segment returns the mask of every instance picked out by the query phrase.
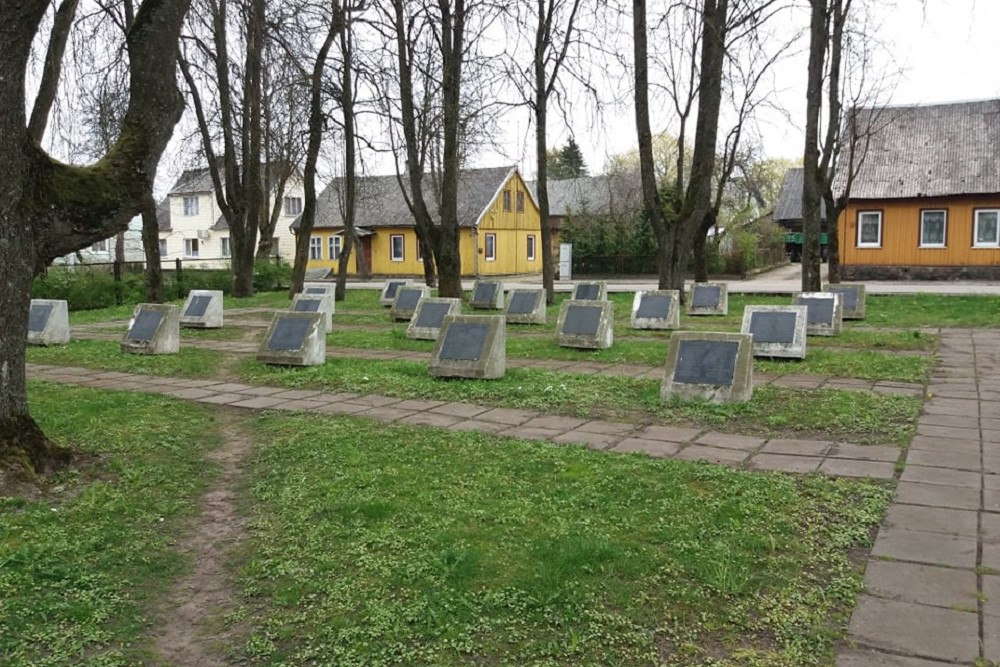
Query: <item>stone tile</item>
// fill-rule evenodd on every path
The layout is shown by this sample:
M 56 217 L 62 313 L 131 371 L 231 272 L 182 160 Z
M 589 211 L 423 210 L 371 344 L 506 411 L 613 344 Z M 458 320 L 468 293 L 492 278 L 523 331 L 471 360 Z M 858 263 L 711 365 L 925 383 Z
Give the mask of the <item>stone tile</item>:
M 910 450 L 907 455 L 906 463 L 926 466 L 975 471 L 980 471 L 980 454 L 944 452 L 920 450 Z
M 901 482 L 897 485 L 895 501 L 900 503 L 959 509 L 977 510 L 980 506 L 980 493 L 978 487 L 970 488 L 913 482 Z
M 299 399 L 289 401 L 276 407 L 276 409 L 296 411 L 304 411 L 313 412 L 329 404 L 329 401 L 323 400 Z
M 815 472 L 822 462 L 822 458 L 779 454 L 760 453 L 752 456 L 750 460 L 750 469 L 765 470 L 795 473 L 804 473 Z
M 247 398 L 245 395 L 232 393 L 226 393 L 220 394 L 214 393 L 197 400 L 203 403 L 223 405 L 245 400 Z
M 980 433 L 978 428 L 949 427 L 928 425 L 918 423 L 917 430 L 917 434 L 933 437 L 940 437 L 962 439 L 979 439 Z
M 977 542 L 975 538 L 892 528 L 882 525 L 872 551 L 873 556 L 891 558 L 897 560 L 972 569 L 976 566 Z
M 296 400 L 300 399 L 313 398 L 321 394 L 323 392 L 311 390 L 285 390 L 280 392 L 280 394 L 272 394 L 270 395 L 279 396 L 287 400 Z
M 960 416 L 979 417 L 979 405 L 974 401 L 951 399 L 933 398 L 924 405 L 924 414 L 947 414 Z
M 981 523 L 982 537 L 987 540 L 1000 541 L 1000 514 L 990 513 L 983 513 Z
M 742 463 L 748 456 L 747 452 L 741 450 L 721 448 L 699 445 L 690 445 L 680 451 L 676 454 L 676 459 L 689 460 L 702 460 L 714 463 L 727 464 L 733 464 Z
M 988 623 L 984 625 L 983 647 L 984 659 L 989 662 L 985 664 L 1000 664 L 1000 624 L 996 623 Z
M 471 419 L 459 421 L 448 427 L 449 430 L 462 431 L 476 431 L 486 433 L 496 433 L 506 428 L 507 425 L 495 422 L 488 422 Z
M 643 452 L 655 457 L 671 457 L 677 454 L 682 445 L 678 443 L 664 441 L 650 440 L 639 438 L 628 438 L 623 440 L 613 447 L 611 451 L 620 452 Z
M 549 416 L 536 416 L 521 425 L 528 428 L 535 428 L 552 429 L 560 431 L 566 431 L 574 429 L 586 422 L 588 420 L 561 416 L 553 415 Z
M 903 602 L 957 609 L 975 610 L 977 606 L 977 577 L 974 571 L 902 562 L 892 562 L 873 560 L 868 563 L 865 574 L 866 593 Z
M 219 384 L 217 380 L 185 380 L 178 382 L 176 386 L 180 387 L 195 388 L 203 388 L 210 387 L 214 390 L 218 390 L 215 387 Z
M 612 434 L 606 434 L 594 433 L 577 430 L 573 430 L 554 437 L 552 441 L 562 444 L 581 444 L 593 449 L 604 450 L 609 448 L 621 440 L 623 436 Z
M 632 424 L 599 420 L 594 420 L 581 425 L 575 430 L 591 433 L 625 436 L 633 432 L 636 428 Z
M 506 436 L 530 440 L 549 440 L 558 435 L 562 435 L 562 430 L 533 427 L 515 426 L 499 433 Z
M 982 477 L 983 481 L 983 488 L 989 490 L 1000 490 L 1000 474 L 987 474 Z
M 176 389 L 165 392 L 168 395 L 176 398 L 188 400 L 195 400 L 205 398 L 205 397 L 215 395 L 215 391 L 198 388 L 186 388 L 182 389 Z
M 369 410 L 365 406 L 344 402 L 330 402 L 320 407 L 316 408 L 316 412 L 335 414 L 354 414 Z
M 873 461 L 861 461 L 849 459 L 843 459 L 827 458 L 820 466 L 819 471 L 833 476 L 881 479 L 891 479 L 895 473 L 895 467 L 893 463 Z
M 428 411 L 444 405 L 445 403 L 441 401 L 415 400 L 403 400 L 393 405 L 394 408 L 398 409 L 416 411 Z
M 884 446 L 871 446 L 857 445 L 845 443 L 836 443 L 830 449 L 828 455 L 831 458 L 844 459 L 851 459 L 863 461 L 878 461 L 895 463 L 899 459 L 901 451 L 900 448 Z
M 978 439 L 967 440 L 963 439 L 943 438 L 917 435 L 911 441 L 909 447 L 912 450 L 916 450 L 935 451 L 953 453 L 972 454 L 978 454 L 980 450 L 980 444 Z
M 455 403 L 445 403 L 430 410 L 433 412 L 456 417 L 469 418 L 473 417 L 487 411 L 489 408 L 473 404 Z
M 970 663 L 979 658 L 978 614 L 892 601 L 861 595 L 852 617 L 849 630 L 851 638 L 858 639 L 870 646 L 940 660 Z
M 256 386 L 243 391 L 241 393 L 252 396 L 270 396 L 284 392 L 285 390 L 279 387 Z
M 367 395 L 363 395 L 350 399 L 349 402 L 359 405 L 369 407 L 382 407 L 394 404 L 399 403 L 401 399 L 383 396 L 375 394 L 371 394 Z
M 1000 513 L 1000 490 L 985 490 L 983 493 L 983 508 L 985 512 Z
M 996 575 L 985 575 L 982 579 L 983 583 L 982 592 L 986 600 L 984 604 L 984 615 L 991 617 L 1000 618 L 1000 574 Z M 996 623 L 1000 626 L 1000 620 Z
M 1000 430 L 986 429 L 982 429 L 981 433 L 982 441 L 985 443 L 1000 443 Z
M 979 489 L 981 476 L 976 472 L 912 465 L 906 465 L 900 478 L 900 482 L 916 482 Z
M 958 427 L 967 428 L 971 426 L 968 417 L 962 416 L 931 414 L 925 414 L 919 418 L 918 424 L 949 427 Z
M 837 656 L 836 667 L 955 667 L 953 663 L 948 663 L 932 660 L 890 654 L 872 650 L 854 649 L 841 653 Z
M 979 523 L 977 512 L 972 511 L 897 504 L 891 504 L 883 521 L 884 527 L 951 535 L 957 535 L 975 538 L 978 534 L 978 527 Z
M 823 441 L 802 440 L 792 439 L 775 439 L 767 442 L 761 450 L 763 453 L 776 454 L 785 454 L 801 456 L 824 456 L 829 450 L 834 443 Z
M 238 407 L 252 409 L 263 409 L 272 408 L 285 402 L 284 399 L 275 398 L 264 396 L 257 396 L 259 397 L 250 398 L 239 402 L 231 403 L 232 407 Z
M 412 415 L 416 412 L 409 410 L 399 410 L 393 405 L 389 406 L 368 408 L 355 414 L 359 415 L 357 416 L 370 418 L 382 422 L 391 423 Z
M 410 425 L 433 427 L 442 428 L 446 428 L 462 420 L 463 418 L 429 412 L 419 412 L 399 419 L 399 423 L 404 423 Z
M 495 408 L 477 416 L 478 420 L 494 422 L 511 425 L 519 425 L 536 416 L 536 413 L 530 411 L 504 408 Z
M 213 391 L 223 393 L 241 393 L 251 389 L 253 389 L 253 387 L 249 385 L 238 383 L 222 383 L 211 386 Z
M 1000 474 L 1000 455 L 994 456 L 984 456 L 982 459 L 982 471 L 989 474 Z
M 764 439 L 751 437 L 710 432 L 703 435 L 696 440 L 696 444 L 727 449 L 734 449 L 748 451 L 757 449 L 763 445 L 765 441 Z
M 652 425 L 650 425 L 641 430 L 636 436 L 644 439 L 665 441 L 669 442 L 684 443 L 688 442 L 695 438 L 701 431 L 697 429 Z

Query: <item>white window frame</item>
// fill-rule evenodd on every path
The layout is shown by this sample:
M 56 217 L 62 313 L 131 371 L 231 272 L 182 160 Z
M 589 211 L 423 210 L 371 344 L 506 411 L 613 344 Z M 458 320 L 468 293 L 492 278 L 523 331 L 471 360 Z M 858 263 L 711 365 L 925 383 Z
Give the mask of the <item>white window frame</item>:
M 285 196 L 283 204 L 284 215 L 289 216 L 297 216 L 301 214 L 303 202 L 301 197 L 289 196 Z
M 882 211 L 875 211 L 870 210 L 866 211 L 858 211 L 857 216 L 857 248 L 881 248 L 883 237 L 883 216 Z M 878 236 L 876 242 L 862 242 L 863 219 L 867 216 L 876 216 L 878 228 Z
M 161 259 L 168 257 L 168 243 L 166 239 L 159 239 L 159 251 Z
M 185 195 L 183 198 L 183 214 L 187 217 L 191 217 L 199 215 L 199 197 L 195 195 Z
M 231 252 L 230 237 L 220 237 L 220 250 L 222 258 L 231 258 Z
M 947 243 L 947 222 L 948 214 L 947 209 L 927 209 L 921 211 L 920 224 L 920 240 L 919 247 L 924 248 L 945 248 Z M 925 241 L 925 223 L 927 222 L 925 218 L 926 214 L 941 214 L 943 223 L 942 230 L 942 241 L 939 243 L 929 243 Z
M 997 248 L 1000 244 L 1000 209 L 975 209 L 974 214 L 973 243 L 973 248 Z M 979 233 L 980 217 L 983 213 L 996 215 L 996 232 L 992 242 L 981 242 L 979 239 Z
M 527 237 L 527 261 L 536 261 L 536 236 L 533 234 L 529 234 Z
M 104 240 L 98 241 L 92 244 L 90 248 L 91 252 L 100 253 L 109 253 L 109 247 L 108 240 L 106 239 Z
M 184 258 L 198 258 L 200 255 L 200 241 L 196 238 L 184 238 Z
M 389 236 L 390 244 L 390 261 L 397 262 L 403 262 L 405 259 L 405 239 L 404 235 L 398 234 L 394 234 Z
M 485 261 L 491 262 L 496 260 L 496 233 L 486 233 L 484 243 L 484 253 Z
M 331 235 L 328 240 L 328 256 L 330 261 L 339 261 L 342 251 L 342 237 L 338 235 Z
M 309 260 L 312 261 L 322 260 L 323 246 L 323 241 L 322 237 L 314 236 L 310 236 L 309 253 Z

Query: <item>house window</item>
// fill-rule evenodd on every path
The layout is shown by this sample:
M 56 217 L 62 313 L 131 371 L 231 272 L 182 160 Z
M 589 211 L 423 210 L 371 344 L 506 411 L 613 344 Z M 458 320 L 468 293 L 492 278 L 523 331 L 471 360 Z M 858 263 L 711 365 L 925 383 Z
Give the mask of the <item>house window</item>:
M 328 243 L 328 256 L 331 261 L 335 261 L 340 259 L 342 244 L 342 236 L 330 236 Z
M 296 216 L 301 214 L 302 210 L 302 197 L 284 197 L 284 214 L 287 216 Z
M 390 257 L 391 261 L 398 262 L 404 261 L 404 235 L 390 235 Z
M 947 210 L 923 210 L 921 214 L 920 241 L 920 247 L 941 248 L 945 247 L 946 243 L 946 234 Z
M 223 258 L 227 258 L 231 257 L 230 241 L 229 237 L 220 237 L 221 251 L 221 255 Z
M 496 233 L 485 233 L 485 257 L 486 261 L 495 261 L 496 257 Z
M 161 258 L 167 257 L 168 253 L 167 240 L 165 239 L 159 239 L 159 253 Z
M 184 239 L 184 256 L 187 258 L 195 258 L 199 257 L 199 240 L 195 238 L 196 239 Z
M 511 193 L 509 189 L 505 189 L 503 192 L 503 211 L 511 211 Z
M 95 243 L 91 246 L 90 250 L 93 252 L 104 253 L 108 252 L 108 240 L 103 240 Z
M 877 248 L 881 247 L 882 241 L 882 213 L 879 211 L 865 211 L 858 213 L 858 228 L 857 247 L 862 248 Z
M 536 235 L 527 235 L 527 261 L 535 261 L 536 257 Z
M 977 210 L 975 214 L 974 247 L 997 247 L 1000 243 L 1000 209 L 991 209 L 989 210 Z
M 418 262 L 423 262 L 423 256 L 422 247 L 419 237 L 416 240 L 416 258 Z
M 322 238 L 314 236 L 310 238 L 309 255 L 309 260 L 322 260 Z
M 185 216 L 195 216 L 199 214 L 199 202 L 197 196 L 183 196 L 183 210 Z
M 516 212 L 523 213 L 525 209 L 525 193 L 519 190 L 516 194 Z

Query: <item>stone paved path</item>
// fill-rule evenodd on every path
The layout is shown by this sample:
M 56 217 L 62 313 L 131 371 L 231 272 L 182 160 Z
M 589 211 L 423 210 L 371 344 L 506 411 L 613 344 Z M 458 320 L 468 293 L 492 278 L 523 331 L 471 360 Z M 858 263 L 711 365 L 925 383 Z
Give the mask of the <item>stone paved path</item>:
M 867 566 L 864 590 L 852 615 L 847 648 L 838 656 L 837 667 L 940 667 L 952 665 L 1000 665 L 1000 331 L 948 332 L 941 340 L 939 362 L 929 388 L 931 396 L 920 419 L 918 433 L 911 444 L 893 502 L 880 529 Z

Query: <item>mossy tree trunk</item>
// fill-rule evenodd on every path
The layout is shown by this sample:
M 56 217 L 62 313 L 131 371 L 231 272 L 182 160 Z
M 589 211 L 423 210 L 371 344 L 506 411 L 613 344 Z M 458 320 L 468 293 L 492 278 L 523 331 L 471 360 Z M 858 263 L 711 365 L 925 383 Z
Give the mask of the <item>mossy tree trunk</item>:
M 47 439 L 30 415 L 27 398 L 25 352 L 32 280 L 56 257 L 72 253 L 124 230 L 131 218 L 141 211 L 154 178 L 157 164 L 183 109 L 183 101 L 174 83 L 178 37 L 189 0 L 145 0 L 126 39 L 130 63 L 129 104 L 119 138 L 98 163 L 85 167 L 69 166 L 51 158 L 28 133 L 24 100 L 26 96 L 25 80 L 32 45 L 49 5 L 48 0 L 0 0 L 0 33 L 4 46 L 0 55 L 0 212 L 0 352 L 0 461 L 26 464 L 39 473 L 66 459 L 66 453 Z

